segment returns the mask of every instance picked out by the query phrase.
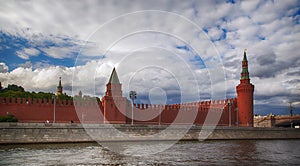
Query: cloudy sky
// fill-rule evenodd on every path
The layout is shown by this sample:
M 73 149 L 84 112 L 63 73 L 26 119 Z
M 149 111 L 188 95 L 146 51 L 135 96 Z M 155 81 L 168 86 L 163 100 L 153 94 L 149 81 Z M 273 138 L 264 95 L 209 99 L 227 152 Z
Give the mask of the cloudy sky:
M 55 92 L 58 81 L 58 77 L 62 77 L 64 92 L 70 95 L 77 94 L 80 89 L 84 94 L 102 97 L 112 69 L 116 66 L 123 88 L 123 95 L 128 97 L 128 91 L 135 90 L 138 94 L 137 102 L 158 103 L 178 103 L 182 102 L 214 99 L 231 98 L 236 96 L 235 87 L 239 82 L 243 52 L 246 47 L 251 81 L 255 86 L 255 113 L 262 114 L 272 113 L 279 114 L 289 114 L 288 102 L 294 102 L 295 112 L 300 113 L 300 49 L 299 45 L 300 33 L 300 1 L 294 0 L 274 1 L 259 1 L 255 0 L 235 1 L 169 1 L 165 0 L 153 1 L 108 1 L 104 0 L 70 1 L 42 1 L 21 0 L 13 1 L 0 0 L 0 81 L 4 87 L 10 84 L 20 85 L 29 91 Z

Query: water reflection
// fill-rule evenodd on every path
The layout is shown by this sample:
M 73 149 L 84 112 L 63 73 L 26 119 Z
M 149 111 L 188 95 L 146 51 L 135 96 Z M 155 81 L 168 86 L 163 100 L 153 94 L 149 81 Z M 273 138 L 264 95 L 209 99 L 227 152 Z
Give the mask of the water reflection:
M 236 143 L 231 145 L 233 146 L 230 148 L 229 149 L 230 154 L 232 154 L 234 160 L 240 163 L 247 162 L 256 162 L 257 159 L 256 152 L 257 154 L 256 143 L 257 142 L 249 140 L 247 141 L 236 141 Z
M 206 165 L 210 164 L 217 165 L 240 164 L 244 165 L 287 164 L 295 164 L 300 163 L 300 140 L 267 140 L 263 141 L 247 140 L 239 141 L 212 141 L 190 142 L 180 142 L 165 151 L 152 155 L 139 155 L 133 156 L 130 154 L 139 154 L 139 152 L 149 151 L 152 152 L 159 146 L 169 146 L 167 142 L 123 142 L 115 143 L 115 147 L 119 147 L 122 153 L 116 153 L 105 148 L 95 143 L 63 144 L 47 144 L 25 145 L 0 145 L 0 165 L 74 165 L 104 165 L 108 164 L 115 165 L 198 165 Z
M 154 154 L 162 152 L 169 148 L 177 142 L 171 141 L 161 141 L 163 142 L 155 141 L 144 141 L 142 142 L 110 142 L 101 143 L 100 145 L 112 151 L 123 155 L 130 156 L 143 156 L 154 155 Z

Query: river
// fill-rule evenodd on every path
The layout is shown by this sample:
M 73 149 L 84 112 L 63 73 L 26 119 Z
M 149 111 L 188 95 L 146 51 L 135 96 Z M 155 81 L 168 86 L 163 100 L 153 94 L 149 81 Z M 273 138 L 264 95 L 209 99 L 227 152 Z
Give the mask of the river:
M 0 145 L 0 165 L 242 165 L 296 165 L 300 163 L 300 140 L 234 140 L 230 141 L 195 141 L 179 142 L 175 144 L 168 149 L 161 152 L 150 155 L 144 155 L 142 149 L 149 151 L 155 152 L 157 146 L 169 146 L 169 142 L 129 142 L 113 143 L 117 147 L 121 147 L 122 151 L 114 152 L 107 149 L 104 145 L 100 145 L 96 143 L 78 143 L 56 144 L 34 144 Z

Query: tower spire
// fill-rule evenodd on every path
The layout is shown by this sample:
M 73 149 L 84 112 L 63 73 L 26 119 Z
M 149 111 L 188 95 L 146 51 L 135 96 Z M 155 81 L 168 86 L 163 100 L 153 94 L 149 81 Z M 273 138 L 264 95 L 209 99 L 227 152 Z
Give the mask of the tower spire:
M 63 91 L 62 93 L 63 89 L 61 82 L 61 77 L 59 77 L 59 83 L 57 87 L 57 95 L 62 95 Z
M 62 87 L 61 82 L 61 77 L 59 77 L 59 83 L 58 87 Z
M 120 82 L 115 68 L 113 68 L 113 70 L 111 74 L 108 82 L 106 86 L 107 90 L 106 88 L 106 96 L 122 96 L 121 84 Z
M 120 84 L 118 76 L 115 68 L 114 67 L 112 72 L 108 83 L 115 84 Z
M 247 49 L 245 47 L 244 52 L 244 56 L 243 61 L 247 61 L 247 58 L 246 53 Z
M 246 49 L 244 49 L 244 55 L 242 63 L 242 69 L 240 82 L 243 83 L 250 83 L 250 79 L 248 69 L 248 64 L 246 52 Z

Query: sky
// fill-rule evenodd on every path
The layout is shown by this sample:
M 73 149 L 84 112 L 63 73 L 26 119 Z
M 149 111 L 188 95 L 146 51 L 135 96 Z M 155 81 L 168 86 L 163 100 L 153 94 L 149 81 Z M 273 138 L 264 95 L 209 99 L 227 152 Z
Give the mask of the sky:
M 293 102 L 294 112 L 300 114 L 300 49 L 299 45 L 300 33 L 300 1 L 294 0 L 278 1 L 274 0 L 214 1 L 199 0 L 193 1 L 170 0 L 144 1 L 125 0 L 121 1 L 91 0 L 82 1 L 78 0 L 69 1 L 65 0 L 56 1 L 44 0 L 20 0 L 12 1 L 0 0 L 0 80 L 4 88 L 9 84 L 16 84 L 22 86 L 28 91 L 55 92 L 59 77 L 62 77 L 63 91 L 70 95 L 75 95 L 81 90 L 84 95 L 97 96 L 101 98 L 104 94 L 106 84 L 113 68 L 117 70 L 123 90 L 123 95 L 127 97 L 130 90 L 137 91 L 137 102 L 150 104 L 179 103 L 203 100 L 212 100 L 236 97 L 236 87 L 239 83 L 243 54 L 245 47 L 247 53 L 251 83 L 255 85 L 254 98 L 254 113 L 264 115 L 271 113 L 276 114 L 289 114 L 289 102 Z

